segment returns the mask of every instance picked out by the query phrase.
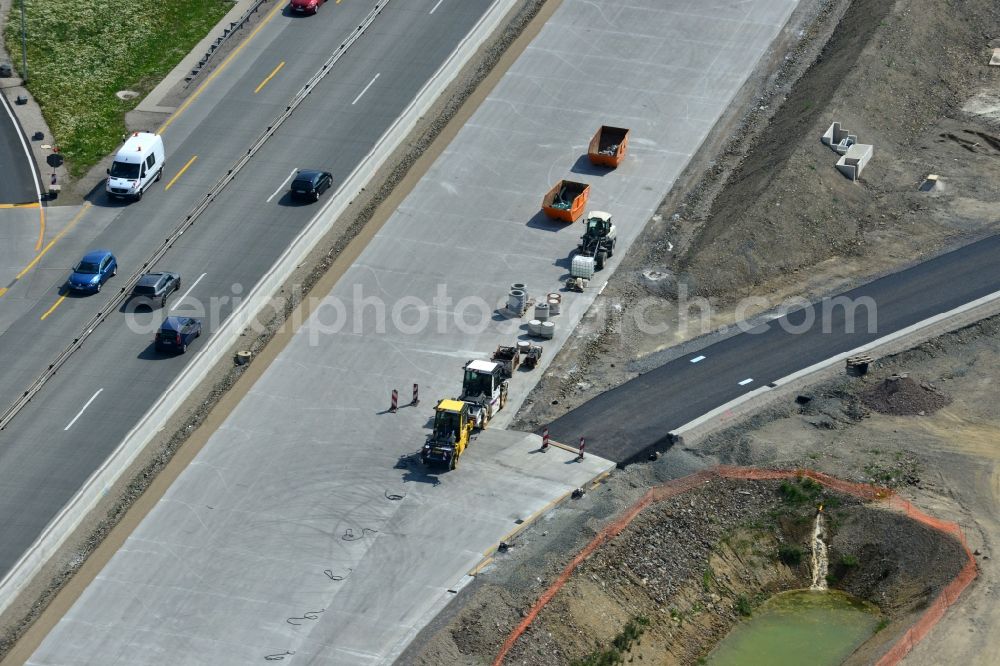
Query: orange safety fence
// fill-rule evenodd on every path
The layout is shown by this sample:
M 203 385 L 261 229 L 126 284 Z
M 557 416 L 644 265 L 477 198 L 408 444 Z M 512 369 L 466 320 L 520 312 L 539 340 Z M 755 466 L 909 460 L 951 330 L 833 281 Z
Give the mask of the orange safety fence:
M 967 561 L 962 569 L 931 603 L 926 610 L 878 662 L 876 666 L 895 666 L 912 650 L 915 645 L 925 638 L 951 605 L 955 603 L 966 588 L 978 576 L 978 569 L 974 558 L 959 527 L 956 523 L 932 517 L 898 496 L 892 496 L 889 502 L 891 507 L 906 514 L 910 518 L 925 524 L 934 529 L 950 534 L 961 542 L 967 556 Z
M 691 490 L 717 477 L 733 479 L 762 480 L 775 480 L 800 477 L 807 477 L 832 489 L 867 500 L 887 500 L 890 507 L 934 529 L 950 534 L 960 541 L 968 557 L 967 563 L 959 573 L 942 591 L 921 616 L 878 662 L 876 666 L 894 666 L 922 640 L 961 594 L 978 573 L 975 561 L 957 524 L 932 517 L 895 495 L 891 489 L 839 479 L 824 473 L 808 469 L 788 470 L 775 470 L 728 466 L 717 466 L 682 478 L 670 481 L 649 490 L 625 512 L 606 526 L 571 560 L 505 640 L 493 662 L 493 666 L 500 666 L 519 638 L 524 634 L 541 611 L 563 587 L 578 566 L 598 548 L 621 533 L 640 513 L 650 505 Z

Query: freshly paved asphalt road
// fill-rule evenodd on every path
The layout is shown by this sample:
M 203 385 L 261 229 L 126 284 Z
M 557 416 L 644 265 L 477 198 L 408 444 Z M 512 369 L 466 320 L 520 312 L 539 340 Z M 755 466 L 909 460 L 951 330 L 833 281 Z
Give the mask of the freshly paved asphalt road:
M 155 268 L 180 272 L 185 283 L 170 305 L 175 313 L 204 314 L 207 334 L 232 310 L 233 299 L 247 293 L 320 207 L 295 204 L 287 198 L 287 179 L 295 168 L 311 167 L 331 170 L 338 185 L 363 157 L 475 23 L 493 0 L 464 0 L 430 15 L 426 7 L 408 2 L 391 3 L 364 38 L 358 41 L 269 143 Z M 189 356 L 167 357 L 152 351 L 153 329 L 165 314 L 159 311 L 136 319 L 152 325 L 145 330 L 130 329 L 123 314 L 102 324 L 87 342 L 0 435 L 0 574 L 6 572 L 86 479 L 102 463 L 189 360 Z M 110 248 L 119 256 L 120 274 L 105 286 L 113 290 L 124 273 L 132 272 L 248 145 L 368 12 L 371 3 L 328 3 L 317 17 L 278 16 L 163 134 L 167 149 L 167 173 L 139 202 L 125 206 L 97 197 L 95 206 L 115 206 L 122 212 L 89 246 Z M 43 315 L 57 302 L 66 271 L 50 285 L 49 296 L 14 323 L 0 339 L 0 399 L 6 405 L 80 329 L 106 296 L 69 297 L 43 319 Z M 281 61 L 289 63 L 260 92 L 253 92 Z M 168 192 L 164 189 L 193 155 L 198 157 Z
M 581 436 L 586 436 L 587 450 L 620 463 L 643 458 L 653 447 L 665 447 L 668 432 L 748 392 L 824 360 L 856 348 L 918 322 L 1000 290 L 1000 236 L 993 236 L 882 278 L 843 294 L 847 301 L 859 304 L 852 319 L 846 318 L 847 309 L 839 305 L 825 308 L 820 304 L 774 320 L 667 363 L 593 399 L 557 419 L 549 427 L 554 440 L 575 444 Z M 862 299 L 875 304 L 869 329 L 869 310 Z M 697 309 L 691 310 L 692 319 L 698 316 Z
M 8 104 L 5 99 L 0 104 L 0 156 L 0 204 L 19 204 L 39 201 L 33 174 L 35 167 L 23 145 L 20 129 L 11 115 Z

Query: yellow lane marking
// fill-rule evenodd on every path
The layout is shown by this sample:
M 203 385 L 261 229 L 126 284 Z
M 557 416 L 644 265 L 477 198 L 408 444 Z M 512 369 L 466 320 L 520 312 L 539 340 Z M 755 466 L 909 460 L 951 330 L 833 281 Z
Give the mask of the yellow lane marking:
M 40 202 L 33 202 L 29 203 L 16 203 L 0 204 L 0 209 L 27 208 L 34 208 L 41 207 Z
M 257 94 L 283 67 L 286 63 L 282 60 L 275 68 L 254 90 L 254 94 Z
M 89 209 L 91 206 L 91 202 L 86 202 L 74 217 L 45 247 L 41 252 L 37 254 L 34 258 L 14 279 L 19 280 L 36 265 L 39 261 L 51 248 L 54 244 L 70 231 Z
M 188 160 L 188 161 L 181 169 L 168 183 L 164 189 L 166 191 L 170 189 L 174 184 L 178 180 L 197 158 L 197 154 Z
M 42 245 L 44 239 L 45 229 L 45 214 L 44 212 L 45 208 L 39 205 L 40 220 L 40 224 L 39 233 L 34 250 L 37 254 L 38 253 Z
M 2 297 L 8 290 L 8 288 L 4 287 L 2 288 L 0 288 L 0 297 Z
M 473 577 L 477 575 L 487 566 L 494 561 L 494 557 L 488 557 L 483 560 L 473 569 L 467 574 Z
M 181 105 L 164 123 L 156 132 L 162 134 L 190 105 L 203 91 L 219 73 L 223 71 L 229 63 L 256 35 L 263 27 L 267 25 L 276 14 L 284 9 L 286 5 L 284 2 L 280 2 L 274 8 L 250 34 L 247 38 L 238 45 L 233 51 L 185 101 Z
M 40 318 L 43 322 L 67 297 L 64 295 L 59 297 L 59 298 L 52 307 L 43 314 Z

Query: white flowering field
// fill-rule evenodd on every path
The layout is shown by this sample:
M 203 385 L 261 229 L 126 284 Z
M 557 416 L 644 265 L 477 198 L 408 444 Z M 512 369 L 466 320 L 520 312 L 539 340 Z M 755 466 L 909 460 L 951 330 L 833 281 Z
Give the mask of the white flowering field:
M 117 147 L 125 130 L 124 114 L 138 104 L 139 98 L 124 102 L 114 95 L 119 90 L 135 90 L 144 96 L 205 36 L 233 5 L 232 0 L 155 0 L 144 2 L 123 2 L 119 0 L 24 0 L 27 20 L 28 89 L 39 103 L 73 176 L 79 176 Z M 19 1 L 14 1 L 4 36 L 12 64 L 19 69 L 22 61 Z

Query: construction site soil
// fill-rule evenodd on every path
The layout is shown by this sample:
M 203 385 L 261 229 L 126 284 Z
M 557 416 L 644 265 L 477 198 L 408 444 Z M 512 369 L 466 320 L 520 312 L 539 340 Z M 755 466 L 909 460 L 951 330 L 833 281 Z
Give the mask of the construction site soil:
M 657 461 L 629 466 L 525 530 L 413 644 L 401 663 L 490 664 L 512 630 L 573 557 L 604 528 L 652 487 L 720 463 L 763 469 L 811 469 L 857 483 L 888 487 L 931 515 L 959 524 L 975 557 L 979 576 L 905 661 L 910 664 L 1000 664 L 1000 612 L 992 598 L 1000 573 L 991 557 L 1000 544 L 1000 416 L 993 399 L 1000 381 L 1000 317 L 991 318 L 876 362 L 867 377 L 842 376 L 810 389 L 686 448 L 673 447 Z M 809 531 L 819 503 L 827 515 L 831 585 L 876 605 L 886 618 L 880 631 L 851 657 L 849 664 L 874 663 L 907 629 L 967 560 L 958 542 L 903 515 L 799 480 L 790 483 L 718 480 L 650 507 L 621 534 L 585 560 L 512 650 L 505 663 L 569 663 L 610 647 L 636 617 L 648 622 L 641 638 L 624 657 L 659 663 L 696 663 L 744 613 L 776 591 L 809 586 Z M 901 381 L 902 374 L 912 378 L 918 400 L 926 399 L 921 384 L 931 385 L 949 403 L 923 415 L 882 414 L 865 406 L 867 397 Z
M 534 430 L 591 398 L 685 352 L 685 343 L 742 319 L 774 310 L 791 298 L 819 299 L 1000 230 L 1000 68 L 988 65 L 993 46 L 1000 46 L 1000 5 L 992 0 L 822 0 L 802 3 L 787 28 L 650 221 L 616 220 L 618 224 L 645 223 L 646 228 L 522 409 L 517 427 Z M 849 180 L 833 167 L 839 156 L 819 140 L 834 121 L 874 148 L 874 156 L 856 183 Z M 930 173 L 940 176 L 934 189 L 922 192 L 920 187 Z
M 882 631 L 855 653 L 854 663 L 865 663 L 885 651 L 905 628 L 905 619 L 918 610 L 960 571 L 967 558 L 962 546 L 952 538 L 900 515 L 865 506 L 851 496 L 828 491 L 807 479 L 785 482 L 715 479 L 650 507 L 616 538 L 584 561 L 507 655 L 506 663 L 542 665 L 576 663 L 587 656 L 615 650 L 616 639 L 630 622 L 643 624 L 641 639 L 627 648 L 616 649 L 623 659 L 672 664 L 694 663 L 705 656 L 733 625 L 775 592 L 810 587 L 809 544 L 818 504 L 824 504 L 829 546 L 829 583 L 878 607 L 886 617 Z M 415 662 L 423 664 L 489 663 L 512 626 L 552 579 L 559 564 L 547 556 L 544 535 L 536 533 L 498 565 L 498 570 L 516 567 L 537 573 L 535 578 L 521 575 L 521 588 L 491 574 L 450 628 L 449 640 L 438 640 Z
M 780 40 L 672 190 L 518 415 L 515 427 L 534 430 L 601 393 L 684 353 L 686 343 L 737 320 L 773 310 L 789 297 L 819 299 L 1000 230 L 1000 68 L 987 65 L 993 47 L 1000 47 L 1000 5 L 990 0 L 831 0 L 802 4 Z M 852 481 L 890 486 L 926 512 L 961 525 L 979 566 L 979 576 L 905 661 L 912 664 L 1000 664 L 1000 609 L 990 601 L 1000 575 L 990 556 L 1000 542 L 1000 415 L 994 402 L 1000 377 L 1000 319 L 992 318 L 876 362 L 866 378 L 838 378 L 686 448 L 672 448 L 656 462 L 632 465 L 541 519 L 484 570 L 410 647 L 400 663 L 490 664 L 508 635 L 570 559 L 604 527 L 650 488 L 720 463 L 767 468 L 812 468 Z M 807 586 L 806 569 L 784 565 L 779 555 L 803 543 L 804 513 L 791 520 L 775 520 L 788 505 L 774 483 L 726 481 L 662 505 L 585 561 L 510 652 L 506 663 L 565 663 L 614 647 L 614 639 L 641 632 L 625 658 L 662 663 L 695 663 L 732 625 L 739 613 L 776 590 Z M 953 540 L 935 537 L 902 516 L 841 498 L 831 544 L 834 584 L 878 605 L 889 623 L 848 662 L 873 663 L 965 561 Z M 819 140 L 833 121 L 876 149 L 859 182 L 850 182 L 833 167 L 838 156 Z M 708 329 L 683 327 L 684 299 L 704 298 L 712 305 Z M 647 335 L 637 326 L 637 311 L 652 324 L 673 323 L 668 334 Z M 940 176 L 933 190 L 920 187 L 930 173 Z

